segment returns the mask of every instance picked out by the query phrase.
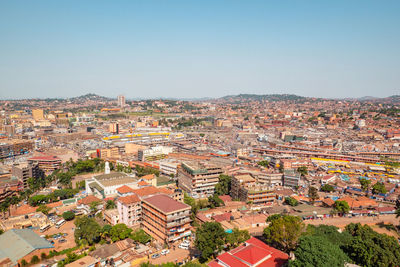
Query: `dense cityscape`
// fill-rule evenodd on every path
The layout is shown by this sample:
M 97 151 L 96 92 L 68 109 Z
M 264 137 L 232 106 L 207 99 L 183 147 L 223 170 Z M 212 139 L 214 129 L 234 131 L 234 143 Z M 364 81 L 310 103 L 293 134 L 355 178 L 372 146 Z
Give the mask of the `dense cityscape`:
M 133 100 L 121 95 L 109 99 L 92 93 L 78 97 L 38 99 L 0 100 L 1 131 L 0 136 L 0 266 L 230 266 L 400 266 L 400 96 L 335 99 L 303 97 L 289 94 L 258 95 L 246 94 L 195 100 L 161 99 Z
M 400 0 L 329 1 L 307 0 L 203 0 L 199 1 L 177 0 L 1 0 L 0 5 L 0 267 L 381 267 L 400 267 Z

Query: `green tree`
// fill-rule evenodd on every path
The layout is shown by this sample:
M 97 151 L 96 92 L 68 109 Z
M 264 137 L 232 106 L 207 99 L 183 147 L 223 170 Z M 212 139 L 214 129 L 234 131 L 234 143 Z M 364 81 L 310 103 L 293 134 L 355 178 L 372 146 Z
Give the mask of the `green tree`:
M 45 252 L 42 252 L 41 255 L 41 259 L 43 260 L 47 258 L 47 256 Z
M 257 163 L 259 166 L 268 167 L 269 163 L 269 161 L 267 160 L 264 160 L 260 161 Z
M 297 172 L 301 174 L 302 177 L 303 175 L 303 177 L 307 175 L 308 173 L 308 168 L 305 166 L 301 166 L 297 168 Z
M 225 240 L 226 234 L 223 228 L 220 223 L 216 222 L 206 222 L 196 229 L 196 237 L 195 244 L 196 248 L 200 250 L 201 254 L 200 261 L 204 262 L 209 259 L 216 256 L 223 248 L 225 244 Z
M 285 204 L 292 206 L 297 206 L 299 203 L 297 200 L 291 197 L 286 197 L 284 203 L 285 201 Z
M 344 214 L 348 213 L 350 211 L 350 207 L 348 203 L 346 201 L 342 201 L 336 200 L 334 204 L 334 210 L 339 213 Z
M 360 178 L 360 183 L 362 191 L 366 193 L 367 196 L 368 194 L 369 189 L 371 182 L 371 180 L 363 178 L 361 180 Z
M 375 194 L 385 194 L 387 191 L 383 183 L 382 182 L 378 182 L 374 184 L 372 188 L 372 193 Z
M 208 200 L 209 204 L 211 208 L 219 207 L 224 205 L 224 202 L 217 196 L 219 195 L 214 194 L 214 195 L 209 197 Z
M 36 255 L 34 255 L 31 259 L 30 263 L 32 264 L 36 264 L 40 262 L 40 260 L 38 256 Z
M 99 201 L 94 201 L 89 204 L 90 210 L 92 213 L 96 213 L 98 210 L 98 206 L 100 205 Z
M 75 221 L 76 228 L 74 233 L 75 239 L 76 244 L 81 244 L 80 240 L 85 240 L 89 245 L 93 245 L 91 244 L 96 243 L 100 240 L 101 229 L 100 225 L 92 218 L 86 217 L 88 216 L 84 216 L 82 217 L 78 217 Z
M 48 215 L 52 208 L 47 206 L 43 204 L 39 206 L 36 210 L 36 212 L 41 212 L 45 215 Z
M 108 200 L 106 203 L 106 209 L 115 209 L 116 207 L 116 205 L 114 201 L 112 200 Z
M 146 233 L 143 229 L 139 229 L 132 233 L 131 234 L 131 239 L 140 243 L 145 244 L 151 241 L 151 236 Z
M 321 191 L 326 192 L 333 192 L 335 191 L 333 186 L 328 184 L 326 184 L 321 187 Z
M 308 196 L 312 205 L 315 203 L 315 200 L 319 199 L 318 191 L 315 187 L 311 186 L 310 186 L 308 190 Z
M 330 242 L 334 244 L 339 246 L 341 248 L 346 245 L 351 241 L 352 237 L 347 231 L 339 232 L 339 228 L 329 225 L 320 225 L 316 226 L 312 225 L 308 224 L 310 225 L 307 225 L 307 230 L 304 235 L 320 236 L 326 239 Z
M 334 267 L 343 267 L 347 261 L 349 263 L 349 259 L 345 253 L 341 250 L 339 246 L 330 242 L 326 239 L 320 236 L 305 236 L 300 238 L 298 246 L 294 252 L 296 259 L 290 262 L 289 266 L 297 267 L 303 266 Z
M 269 216 L 268 216 L 266 220 L 266 222 L 272 222 L 273 220 L 281 218 L 283 216 L 280 214 L 273 214 Z
M 372 230 L 368 225 L 364 225 L 352 223 L 346 226 L 345 230 L 353 236 L 353 238 L 349 244 L 343 249 L 347 254 L 357 265 L 370 267 L 375 266 L 398 266 L 400 259 L 400 246 L 396 238 L 384 234 L 380 234 Z
M 75 217 L 75 213 L 71 211 L 67 211 L 63 213 L 62 216 L 64 219 L 64 220 L 69 221 L 73 220 Z
M 251 237 L 248 231 L 246 230 L 240 230 L 236 228 L 234 228 L 232 232 L 233 233 L 227 233 L 226 236 L 226 243 L 228 244 L 228 248 L 231 249 L 236 247 L 247 240 Z
M 110 236 L 112 241 L 115 242 L 121 240 L 123 240 L 129 237 L 132 231 L 132 229 L 128 228 L 125 224 L 121 223 L 113 226 L 110 232 Z
M 227 195 L 230 193 L 231 187 L 231 181 L 232 177 L 227 175 L 221 174 L 219 177 L 219 182 L 216 184 L 215 189 L 215 194 L 219 196 L 222 195 Z
M 28 264 L 28 262 L 24 259 L 22 259 L 20 263 L 21 263 L 21 266 L 27 266 Z
M 395 215 L 396 213 L 396 218 L 400 217 L 400 195 L 396 201 L 396 203 L 395 208 L 396 206 Z
M 300 218 L 296 216 L 292 216 L 288 215 L 272 220 L 269 226 L 264 229 L 264 236 L 267 242 L 268 243 L 281 249 L 287 252 L 293 250 L 296 246 L 298 240 L 302 234 L 305 230 L 305 225 Z

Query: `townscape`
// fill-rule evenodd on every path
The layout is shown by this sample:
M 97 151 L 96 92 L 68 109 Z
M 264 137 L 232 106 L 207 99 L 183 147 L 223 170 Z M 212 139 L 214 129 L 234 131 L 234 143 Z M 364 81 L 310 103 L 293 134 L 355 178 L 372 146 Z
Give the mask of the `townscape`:
M 287 94 L 259 95 L 245 94 L 197 100 L 152 99 L 144 100 L 126 99 L 123 94 L 110 99 L 93 93 L 77 97 L 38 99 L 0 100 L 1 131 L 0 139 L 0 266 L 280 266 L 400 266 L 400 97 L 349 99 L 313 98 Z

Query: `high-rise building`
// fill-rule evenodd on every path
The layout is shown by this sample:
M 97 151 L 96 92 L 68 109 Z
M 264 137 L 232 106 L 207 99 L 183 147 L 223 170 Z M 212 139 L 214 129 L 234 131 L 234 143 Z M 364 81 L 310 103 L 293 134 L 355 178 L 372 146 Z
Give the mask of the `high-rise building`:
M 125 107 L 125 96 L 121 95 L 119 95 L 118 98 L 118 106 L 122 108 Z
M 33 108 L 32 113 L 33 118 L 35 121 L 42 120 L 44 119 L 43 110 L 43 109 L 34 109 Z

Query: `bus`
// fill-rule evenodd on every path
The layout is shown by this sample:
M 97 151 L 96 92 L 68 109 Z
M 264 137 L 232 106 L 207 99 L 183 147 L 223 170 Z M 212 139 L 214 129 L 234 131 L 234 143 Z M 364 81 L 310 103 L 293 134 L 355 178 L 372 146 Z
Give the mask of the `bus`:
M 51 227 L 50 224 L 49 224 L 42 226 L 40 229 L 40 231 L 41 233 L 46 231 Z
M 59 228 L 67 222 L 63 219 L 62 219 L 55 224 L 55 225 L 57 229 Z

